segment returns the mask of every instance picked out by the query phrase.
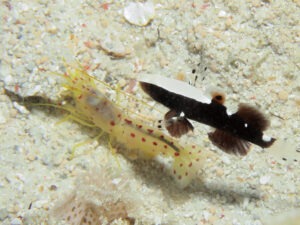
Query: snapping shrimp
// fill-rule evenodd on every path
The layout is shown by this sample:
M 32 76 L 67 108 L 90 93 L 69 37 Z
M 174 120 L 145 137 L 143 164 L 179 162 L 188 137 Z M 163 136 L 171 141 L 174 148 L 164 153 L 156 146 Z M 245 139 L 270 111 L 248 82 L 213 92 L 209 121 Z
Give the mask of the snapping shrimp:
M 65 81 L 63 85 L 68 91 L 74 102 L 74 104 L 66 106 L 66 110 L 70 112 L 73 119 L 79 121 L 83 124 L 99 128 L 103 131 L 109 134 L 111 143 L 121 148 L 124 155 L 132 159 L 146 159 L 148 160 L 161 158 L 171 159 L 170 172 L 180 187 L 186 187 L 196 175 L 201 168 L 205 160 L 211 153 L 207 150 L 202 149 L 200 150 L 195 146 L 188 146 L 184 147 L 179 144 L 177 140 L 169 136 L 155 127 L 150 125 L 146 120 L 134 116 L 134 113 L 130 113 L 114 101 L 111 97 L 111 92 L 117 91 L 105 83 L 97 80 L 91 76 L 82 68 L 69 69 L 65 74 L 61 75 Z

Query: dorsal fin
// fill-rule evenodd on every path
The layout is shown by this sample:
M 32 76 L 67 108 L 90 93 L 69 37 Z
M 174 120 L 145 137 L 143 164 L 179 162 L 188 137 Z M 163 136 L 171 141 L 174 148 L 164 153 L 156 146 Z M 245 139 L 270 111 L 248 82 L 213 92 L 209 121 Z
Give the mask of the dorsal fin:
M 261 131 L 263 131 L 267 129 L 270 123 L 268 119 L 266 118 L 264 114 L 259 111 L 259 110 L 252 106 L 242 103 L 243 104 L 239 104 L 239 107 L 237 112 L 235 113 L 243 119 L 245 120 L 245 122 L 251 125 L 255 128 Z

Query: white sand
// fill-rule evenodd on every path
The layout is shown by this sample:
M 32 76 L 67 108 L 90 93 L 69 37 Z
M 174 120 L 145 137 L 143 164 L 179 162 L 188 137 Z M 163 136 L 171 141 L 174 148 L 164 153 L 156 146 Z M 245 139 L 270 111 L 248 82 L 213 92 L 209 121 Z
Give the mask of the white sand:
M 124 179 L 131 181 L 130 188 L 126 193 L 121 192 L 121 198 L 132 195 L 141 206 L 140 211 L 130 213 L 141 224 L 262 224 L 267 218 L 300 208 L 300 143 L 300 73 L 299 20 L 300 2 L 296 0 L 203 1 L 153 1 L 156 9 L 153 21 L 147 27 L 140 27 L 127 23 L 122 15 L 122 11 L 129 1 L 109 1 L 105 4 L 100 1 L 60 1 L 32 0 L 16 1 L 5 0 L 0 3 L 1 26 L 0 35 L 0 84 L 0 224 L 58 224 L 59 220 L 50 222 L 51 210 L 58 201 L 73 193 L 74 182 L 82 172 L 92 170 L 97 178 L 96 165 L 108 163 L 127 172 Z M 271 119 L 271 126 L 267 133 L 279 140 L 271 149 L 262 150 L 255 146 L 248 156 L 242 159 L 222 153 L 209 143 L 202 125 L 197 125 L 195 142 L 217 152 L 219 159 L 207 165 L 202 179 L 197 180 L 186 190 L 177 189 L 172 181 L 142 165 L 131 163 L 119 155 L 120 168 L 108 149 L 105 139 L 81 146 L 76 152 L 74 160 L 68 160 L 73 145 L 95 135 L 97 131 L 91 131 L 73 122 L 67 122 L 55 125 L 62 117 L 48 109 L 28 111 L 14 100 L 5 95 L 4 88 L 24 97 L 33 95 L 59 99 L 60 81 L 50 72 L 59 72 L 65 58 L 68 62 L 78 60 L 82 65 L 90 67 L 90 73 L 101 79 L 106 75 L 125 83 L 143 73 L 164 75 L 170 77 L 185 77 L 186 81 L 194 79 L 193 68 L 198 76 L 197 87 L 213 85 L 224 89 L 227 94 L 227 106 L 233 111 L 239 102 L 246 102 L 259 107 Z M 79 192 L 89 191 L 88 186 L 81 184 Z

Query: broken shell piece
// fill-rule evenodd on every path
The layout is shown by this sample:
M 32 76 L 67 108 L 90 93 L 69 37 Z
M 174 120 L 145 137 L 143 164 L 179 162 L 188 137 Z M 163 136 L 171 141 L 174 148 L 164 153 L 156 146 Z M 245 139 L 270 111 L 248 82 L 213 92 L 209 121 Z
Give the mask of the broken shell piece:
M 99 48 L 105 52 L 107 54 L 115 58 L 123 58 L 130 54 L 130 50 L 125 47 L 121 41 L 117 39 L 113 40 L 109 37 L 108 37 L 104 40 L 99 42 Z
M 151 22 L 151 21 L 154 17 L 155 13 L 154 6 L 152 2 L 140 3 L 139 2 L 135 3 L 131 2 L 124 10 L 124 16 L 127 21 L 132 24 L 139 26 L 145 26 Z

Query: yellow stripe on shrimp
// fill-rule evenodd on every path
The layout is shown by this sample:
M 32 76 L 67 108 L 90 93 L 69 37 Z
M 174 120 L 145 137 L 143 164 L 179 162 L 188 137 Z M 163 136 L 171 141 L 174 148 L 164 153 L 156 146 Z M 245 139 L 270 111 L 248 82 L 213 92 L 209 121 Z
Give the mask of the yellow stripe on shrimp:
M 70 94 L 74 101 L 73 110 L 67 109 L 75 117 L 84 121 L 97 127 L 108 133 L 113 144 L 121 149 L 123 154 L 129 158 L 134 159 L 159 159 L 163 158 L 167 161 L 171 160 L 170 167 L 172 175 L 181 187 L 187 186 L 194 177 L 204 161 L 210 153 L 206 153 L 196 150 L 196 146 L 184 148 L 176 142 L 176 140 L 151 126 L 144 120 L 137 117 L 133 117 L 134 113 L 125 113 L 130 111 L 125 109 L 110 99 L 113 89 L 101 81 L 96 82 L 102 85 L 97 89 L 95 81 L 84 69 L 72 69 L 62 76 L 66 82 L 63 86 L 68 89 Z

